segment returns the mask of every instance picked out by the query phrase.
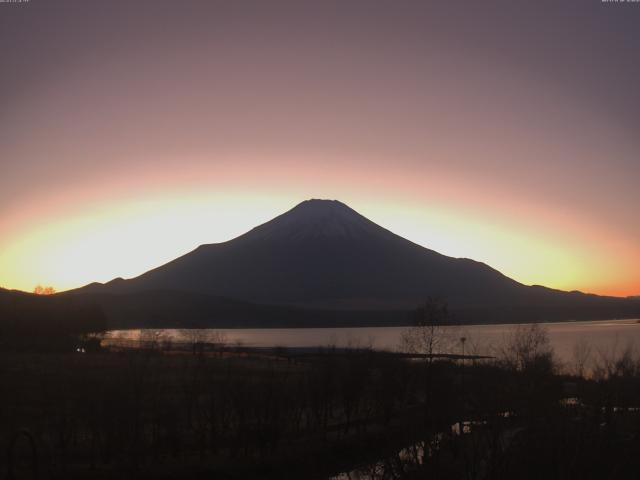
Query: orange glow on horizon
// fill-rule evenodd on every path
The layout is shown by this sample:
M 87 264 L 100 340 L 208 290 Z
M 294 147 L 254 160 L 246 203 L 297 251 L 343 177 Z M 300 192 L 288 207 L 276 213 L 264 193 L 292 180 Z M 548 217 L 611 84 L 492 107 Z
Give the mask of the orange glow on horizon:
M 47 2 L 31 2 L 24 8 L 4 8 L 0 38 L 7 47 L 0 62 L 4 94 L 0 118 L 0 286 L 32 291 L 37 284 L 50 285 L 59 291 L 113 278 L 137 276 L 203 244 L 228 240 L 310 198 L 337 198 L 385 228 L 441 254 L 480 260 L 521 283 L 604 294 L 640 296 L 639 154 L 637 77 L 637 24 L 626 8 L 604 8 L 597 2 L 585 2 L 577 16 L 572 2 L 555 2 L 552 16 L 541 2 L 502 2 L 500 15 L 476 2 L 474 6 L 443 2 L 341 2 L 339 7 L 321 2 L 298 2 L 295 8 L 273 8 L 262 2 L 242 7 L 233 2 L 166 2 L 158 9 L 143 2 L 109 3 L 108 9 L 77 1 L 64 8 L 50 7 Z
M 279 167 L 264 171 L 260 181 L 270 187 L 261 187 L 257 181 L 245 183 L 246 188 L 206 188 L 209 182 L 219 185 L 239 185 L 244 170 L 241 161 L 233 168 L 204 172 L 198 182 L 193 172 L 184 172 L 182 188 L 167 188 L 170 182 L 160 174 L 155 180 L 154 189 L 136 189 L 135 177 L 127 184 L 106 182 L 102 189 L 77 189 L 55 199 L 40 199 L 4 218 L 0 226 L 5 233 L 0 241 L 0 283 L 3 287 L 32 291 L 36 283 L 51 285 L 59 291 L 78 287 L 94 281 L 104 282 L 120 276 L 131 278 L 184 254 L 201 244 L 226 241 L 312 197 L 339 199 L 380 225 L 414 242 L 449 256 L 470 258 L 486 263 L 523 284 L 539 284 L 554 288 L 620 296 L 640 294 L 640 281 L 636 267 L 640 262 L 640 255 L 632 242 L 585 218 L 543 204 L 529 205 L 515 201 L 508 203 L 486 191 L 481 192 L 471 179 L 467 182 L 455 171 L 456 183 L 442 176 L 429 182 L 416 171 L 401 175 L 391 170 L 364 173 L 360 168 L 343 169 L 339 180 L 313 167 L 299 172 L 295 187 L 277 178 L 290 166 L 285 160 Z M 119 192 L 117 201 L 108 197 L 109 193 Z M 364 178 L 361 188 L 352 188 Z

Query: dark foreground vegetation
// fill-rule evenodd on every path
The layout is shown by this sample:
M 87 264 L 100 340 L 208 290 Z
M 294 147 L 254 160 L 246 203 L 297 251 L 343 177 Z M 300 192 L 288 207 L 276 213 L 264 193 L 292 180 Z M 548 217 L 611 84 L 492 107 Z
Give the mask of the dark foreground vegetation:
M 23 292 L 0 289 L 0 351 L 71 351 L 76 343 L 79 334 L 103 331 L 108 328 L 107 318 L 102 310 L 96 303 L 84 301 L 76 298 L 53 295 L 36 295 Z
M 49 353 L 6 351 L 0 353 L 0 478 L 185 478 L 248 479 L 355 478 L 390 479 L 436 478 L 443 479 L 569 479 L 634 478 L 640 467 L 640 365 L 628 351 L 589 367 L 590 377 L 558 373 L 543 330 L 536 328 L 520 329 L 496 353 L 496 359 L 442 358 L 430 355 L 444 337 L 435 326 L 423 325 L 407 332 L 407 349 L 423 353 L 413 358 L 356 348 L 347 351 L 326 349 L 299 355 L 284 349 L 259 353 L 197 343 L 181 348 L 147 339 L 144 348 L 76 353 Z M 584 370 L 586 355 L 576 355 L 575 372 Z

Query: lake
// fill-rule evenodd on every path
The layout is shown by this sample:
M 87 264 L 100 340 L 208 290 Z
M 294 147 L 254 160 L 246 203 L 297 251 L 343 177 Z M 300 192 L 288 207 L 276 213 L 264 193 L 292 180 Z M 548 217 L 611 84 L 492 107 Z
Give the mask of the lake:
M 295 328 L 273 329 L 232 329 L 198 330 L 197 334 L 202 341 L 216 341 L 222 336 L 227 344 L 251 347 L 325 347 L 329 346 L 344 347 L 361 347 L 370 346 L 376 349 L 398 351 L 400 347 L 402 334 L 407 331 L 407 327 L 360 327 L 356 328 Z M 551 344 L 559 360 L 563 362 L 571 362 L 575 346 L 579 344 L 588 345 L 592 355 L 596 358 L 601 355 L 620 352 L 629 346 L 634 348 L 640 344 L 640 319 L 635 319 L 618 320 L 550 323 L 541 323 L 548 333 Z M 454 326 L 444 329 L 443 334 L 448 340 L 448 353 L 461 353 L 460 337 L 466 337 L 465 352 L 469 354 L 491 355 L 494 348 L 504 343 L 515 330 L 516 325 L 510 324 Z M 107 332 L 106 340 L 137 340 L 143 338 L 169 338 L 176 342 L 188 341 L 188 337 L 194 333 L 187 330 L 165 329 L 161 330 L 116 330 Z

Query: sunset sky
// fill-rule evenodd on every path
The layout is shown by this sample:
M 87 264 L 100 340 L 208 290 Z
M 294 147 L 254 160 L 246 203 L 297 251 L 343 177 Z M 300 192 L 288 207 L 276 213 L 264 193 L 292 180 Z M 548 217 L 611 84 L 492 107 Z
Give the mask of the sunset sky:
M 0 286 L 31 291 L 37 283 L 63 290 L 120 276 L 130 278 L 204 244 L 228 240 L 309 198 L 337 198 L 380 225 L 440 253 L 482 261 L 523 283 L 612 295 L 640 295 L 640 3 L 604 3 L 599 0 L 561 1 L 212 1 L 69 1 L 33 0 L 0 5 Z

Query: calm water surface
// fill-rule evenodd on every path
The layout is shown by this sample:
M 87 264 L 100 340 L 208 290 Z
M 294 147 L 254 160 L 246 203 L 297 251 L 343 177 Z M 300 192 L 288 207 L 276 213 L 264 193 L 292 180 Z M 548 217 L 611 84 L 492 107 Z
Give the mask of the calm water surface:
M 346 347 L 371 346 L 376 349 L 399 350 L 403 332 L 407 332 L 407 327 L 362 327 L 356 328 L 218 329 L 197 331 L 202 339 L 215 341 L 222 334 L 227 344 L 239 344 L 249 347 L 324 347 L 329 346 Z M 550 341 L 560 361 L 570 361 L 576 344 L 580 343 L 589 345 L 593 355 L 622 351 L 629 346 L 635 347 L 640 346 L 640 319 L 635 319 L 600 321 L 552 323 L 542 323 L 549 335 Z M 500 346 L 515 330 L 516 326 L 511 324 L 498 324 L 448 327 L 442 332 L 449 340 L 449 353 L 460 353 L 461 347 L 459 340 L 462 336 L 467 339 L 465 345 L 466 353 L 485 354 L 490 355 L 493 348 Z M 187 340 L 190 333 L 186 330 L 163 329 L 165 330 L 119 330 L 108 332 L 107 338 L 134 340 L 145 338 L 150 339 L 153 334 L 158 338 L 169 338 L 177 342 Z

